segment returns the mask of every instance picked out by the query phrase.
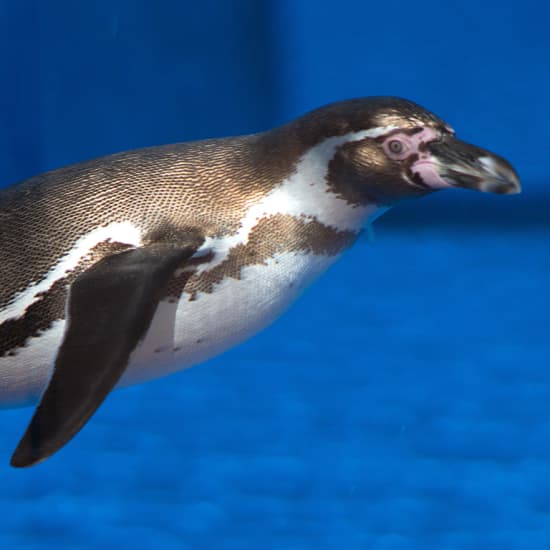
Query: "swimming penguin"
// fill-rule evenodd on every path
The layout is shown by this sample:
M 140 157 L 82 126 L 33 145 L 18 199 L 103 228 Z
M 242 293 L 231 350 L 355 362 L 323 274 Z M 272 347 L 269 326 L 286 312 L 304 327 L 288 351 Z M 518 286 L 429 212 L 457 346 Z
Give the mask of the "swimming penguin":
M 12 457 L 11 464 L 18 467 L 36 464 L 59 450 L 81 429 L 113 388 L 165 375 L 208 359 L 253 335 L 281 314 L 309 283 L 327 269 L 355 240 L 369 221 L 396 202 L 446 188 L 460 187 L 502 194 L 519 193 L 520 182 L 512 166 L 500 156 L 458 140 L 447 123 L 411 101 L 389 97 L 373 97 L 333 103 L 265 133 L 140 149 L 84 162 L 40 175 L 0 191 L 0 406 L 14 406 L 39 400 L 32 419 Z

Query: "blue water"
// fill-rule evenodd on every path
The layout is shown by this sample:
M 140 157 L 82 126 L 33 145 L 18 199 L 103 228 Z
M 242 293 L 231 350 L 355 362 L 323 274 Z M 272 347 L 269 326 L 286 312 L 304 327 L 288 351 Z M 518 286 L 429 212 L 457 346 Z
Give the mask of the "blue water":
M 374 239 L 366 236 L 273 326 L 243 345 L 203 365 L 165 379 L 113 393 L 82 432 L 56 456 L 33 469 L 10 470 L 8 460 L 31 415 L 31 408 L 0 412 L 0 548 L 288 549 L 454 549 L 550 549 L 550 325 L 550 234 L 550 110 L 548 7 L 534 0 L 517 3 L 364 2 L 217 0 L 140 2 L 99 0 L 87 6 L 63 0 L 54 4 L 26 0 L 0 3 L 3 85 L 0 89 L 0 171 L 6 184 L 56 166 L 131 147 L 262 130 L 323 103 L 352 96 L 390 93 L 418 101 L 447 119 L 461 137 L 506 155 L 521 173 L 525 191 L 522 197 L 481 196 L 468 192 L 447 192 L 395 208 L 378 221 Z
M 531 232 L 462 230 L 458 228 L 402 230 L 380 229 L 373 245 L 363 240 L 282 319 L 254 340 L 207 364 L 162 380 L 113 393 L 84 431 L 56 457 L 32 470 L 12 471 L 2 467 L 0 548 L 41 547 L 115 548 L 132 539 L 139 548 L 341 548 L 399 549 L 404 548 L 546 548 L 550 546 L 550 424 L 547 413 L 550 391 L 547 284 L 550 260 L 545 250 L 550 231 Z M 28 418 L 29 410 L 3 412 L 1 464 L 5 463 Z

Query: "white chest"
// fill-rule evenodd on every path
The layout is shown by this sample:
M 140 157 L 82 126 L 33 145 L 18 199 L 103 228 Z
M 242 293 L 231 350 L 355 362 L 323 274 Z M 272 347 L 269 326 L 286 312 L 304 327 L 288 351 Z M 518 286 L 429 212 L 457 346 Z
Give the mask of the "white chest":
M 161 302 L 147 336 L 134 354 L 130 366 L 122 380 L 123 385 L 139 382 L 192 366 L 222 352 L 252 336 L 278 317 L 306 287 L 335 261 L 337 257 L 288 252 L 279 254 L 262 265 L 243 266 L 239 280 L 229 277 L 220 282 L 212 293 L 200 293 L 191 301 L 188 294 L 184 294 L 178 303 Z
M 243 267 L 239 279 L 229 277 L 222 280 L 211 293 L 200 293 L 191 301 L 189 294 L 183 293 L 178 303 L 160 302 L 150 327 L 144 339 L 134 353 L 120 385 L 129 385 L 162 376 L 194 365 L 218 354 L 243 341 L 263 328 L 278 317 L 306 287 L 335 261 L 337 257 L 288 252 L 270 259 L 264 264 Z M 33 338 L 14 356 L 0 358 L 0 406 L 11 406 L 36 400 L 47 383 L 58 348 L 61 343 L 66 324 L 66 320 L 58 320 L 38 338 Z

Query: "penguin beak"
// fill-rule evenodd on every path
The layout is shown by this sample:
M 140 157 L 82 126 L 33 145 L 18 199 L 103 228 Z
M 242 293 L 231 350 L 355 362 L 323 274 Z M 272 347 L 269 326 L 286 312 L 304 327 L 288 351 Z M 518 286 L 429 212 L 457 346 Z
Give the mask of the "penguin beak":
M 426 143 L 426 156 L 422 155 L 411 168 L 427 185 L 433 188 L 458 187 L 499 194 L 515 194 L 521 192 L 521 186 L 518 175 L 510 163 L 500 156 L 475 146 L 459 140 L 450 135 L 446 135 L 442 139 Z

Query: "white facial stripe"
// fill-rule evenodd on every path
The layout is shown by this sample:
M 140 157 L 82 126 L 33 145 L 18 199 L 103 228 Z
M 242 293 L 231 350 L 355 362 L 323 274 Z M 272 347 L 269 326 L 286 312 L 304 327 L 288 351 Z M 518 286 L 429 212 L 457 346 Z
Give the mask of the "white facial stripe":
M 140 230 L 129 222 L 116 222 L 103 227 L 99 227 L 84 235 L 76 241 L 72 248 L 63 256 L 58 261 L 50 270 L 41 281 L 32 283 L 26 289 L 15 296 L 12 301 L 0 314 L 0 323 L 9 319 L 21 317 L 32 303 L 36 301 L 39 294 L 45 292 L 58 280 L 64 277 L 67 273 L 75 268 L 82 259 L 98 244 L 105 241 L 116 242 L 139 247 L 142 243 Z
M 289 215 L 307 222 L 313 220 L 341 231 L 358 231 L 373 212 L 377 210 L 376 206 L 361 207 L 352 205 L 332 192 L 328 187 L 327 177 L 329 163 L 333 157 L 337 147 L 345 143 L 357 141 L 367 138 L 375 138 L 395 130 L 396 126 L 385 126 L 330 138 L 315 146 L 304 155 L 299 162 L 294 173 L 283 181 L 259 202 L 251 206 L 247 211 L 237 232 L 231 235 L 218 238 L 207 238 L 197 254 L 204 253 L 204 250 L 213 250 L 216 254 L 213 262 L 199 268 L 199 271 L 209 269 L 225 260 L 230 249 L 239 244 L 246 244 L 252 230 L 260 220 L 278 214 Z

